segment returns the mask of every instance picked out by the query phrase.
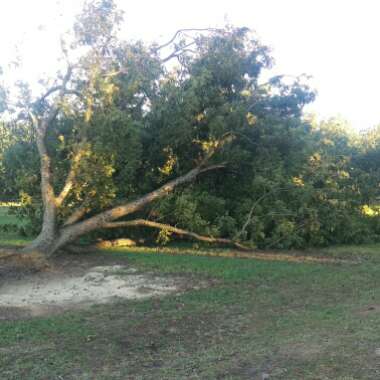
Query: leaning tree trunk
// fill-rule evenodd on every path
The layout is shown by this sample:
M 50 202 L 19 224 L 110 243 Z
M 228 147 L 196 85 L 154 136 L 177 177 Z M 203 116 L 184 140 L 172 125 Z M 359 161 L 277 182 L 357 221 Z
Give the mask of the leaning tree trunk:
M 48 129 L 56 118 L 59 112 L 64 96 L 71 93 L 66 87 L 73 70 L 69 67 L 61 85 L 53 87 L 40 99 L 44 102 L 48 96 L 58 91 L 58 95 L 47 113 L 39 117 L 28 111 L 36 132 L 36 140 L 40 161 L 41 191 L 43 210 L 43 223 L 41 231 L 37 238 L 23 250 L 27 252 L 36 252 L 48 256 L 54 253 L 65 246 L 73 242 L 81 236 L 98 229 L 106 228 L 109 223 L 136 212 L 157 199 L 164 197 L 178 186 L 192 181 L 202 173 L 226 167 L 222 165 L 207 165 L 209 160 L 217 150 L 233 138 L 232 134 L 226 133 L 205 156 L 198 166 L 181 176 L 168 182 L 159 188 L 133 201 L 115 207 L 84 220 L 80 220 L 86 213 L 86 209 L 80 208 L 61 226 L 57 226 L 57 214 L 74 185 L 77 172 L 83 152 L 79 143 L 78 148 L 71 161 L 71 167 L 62 190 L 56 196 L 53 185 L 53 177 L 51 161 L 45 140 Z
M 214 165 L 205 167 L 202 165 L 191 170 L 187 173 L 168 182 L 159 188 L 133 201 L 118 206 L 83 220 L 69 224 L 65 222 L 61 228 L 56 228 L 56 222 L 57 206 L 59 197 L 46 198 L 47 202 L 44 206 L 44 216 L 42 230 L 38 237 L 28 246 L 23 250 L 27 252 L 36 252 L 48 256 L 76 240 L 80 237 L 93 231 L 109 227 L 112 222 L 131 214 L 135 213 L 154 201 L 166 196 L 178 186 L 187 183 L 191 182 L 196 179 L 199 174 L 214 170 L 224 168 L 224 165 Z M 71 217 L 67 220 L 73 221 Z
M 35 240 L 34 240 L 27 246 L 23 250 L 24 253 L 30 253 L 32 252 L 41 254 L 45 256 L 51 255 L 55 250 L 55 244 L 59 235 L 56 233 L 54 225 L 45 221 L 41 231 Z
M 41 193 L 43 208 L 43 222 L 41 231 L 36 239 L 28 246 L 23 250 L 26 252 L 37 252 L 43 254 L 49 254 L 53 248 L 57 235 L 56 229 L 57 213 L 57 198 L 54 193 L 52 182 L 51 161 L 44 141 L 46 133 L 47 126 L 45 122 L 42 122 L 37 130 L 36 138 L 38 151 L 40 158 Z
M 46 132 L 50 119 L 56 115 L 53 112 L 48 119 L 40 121 L 35 118 L 33 119 L 37 132 L 36 137 L 38 150 L 40 158 L 41 191 L 43 207 L 43 223 L 41 231 L 37 238 L 28 246 L 23 250 L 26 252 L 33 252 L 48 256 L 54 253 L 65 246 L 73 242 L 80 237 L 93 231 L 109 227 L 109 224 L 128 215 L 132 214 L 140 210 L 152 202 L 166 196 L 178 186 L 194 181 L 201 174 L 212 170 L 224 168 L 225 164 L 213 165 L 207 165 L 207 162 L 215 151 L 209 152 L 199 165 L 187 173 L 172 180 L 155 190 L 142 196 L 135 200 L 115 207 L 83 220 L 80 219 L 84 216 L 80 208 L 75 211 L 62 226 L 57 226 L 57 215 L 60 208 L 74 185 L 75 177 L 82 153 L 80 149 L 74 156 L 71 163 L 71 168 L 66 180 L 65 184 L 59 195 L 54 194 L 51 165 L 51 160 L 48 153 L 45 142 Z M 226 139 L 220 141 L 218 147 L 222 146 Z

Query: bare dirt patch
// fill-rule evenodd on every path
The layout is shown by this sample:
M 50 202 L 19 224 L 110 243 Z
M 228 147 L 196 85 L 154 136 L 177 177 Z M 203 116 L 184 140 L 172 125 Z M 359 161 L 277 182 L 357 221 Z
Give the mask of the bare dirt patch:
M 125 265 L 110 263 L 103 263 L 103 265 L 86 265 L 82 262 L 72 262 L 71 265 L 64 263 L 52 267 L 48 270 L 32 273 L 26 273 L 22 276 L 17 272 L 10 272 L 14 275 L 0 282 L 0 320 L 20 318 L 56 313 L 67 309 L 87 307 L 94 304 L 101 304 L 114 302 L 127 299 L 140 299 L 163 296 L 184 291 L 188 288 L 193 288 L 186 278 L 175 276 L 158 276 L 152 273 L 140 272 L 135 268 Z

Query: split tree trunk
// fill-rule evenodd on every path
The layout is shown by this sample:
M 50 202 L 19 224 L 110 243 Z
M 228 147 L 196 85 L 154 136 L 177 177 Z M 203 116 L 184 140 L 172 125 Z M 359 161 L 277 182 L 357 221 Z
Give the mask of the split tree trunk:
M 71 78 L 72 70 L 69 66 L 61 85 L 52 87 L 39 101 L 45 101 L 47 97 L 58 91 L 58 94 L 48 112 L 39 117 L 28 111 L 36 132 L 36 139 L 40 162 L 41 192 L 43 207 L 43 223 L 41 231 L 37 238 L 28 246 L 24 250 L 24 252 L 33 252 L 48 256 L 54 253 L 68 244 L 73 242 L 81 236 L 98 229 L 106 228 L 108 224 L 140 210 L 152 202 L 165 196 L 179 186 L 193 181 L 202 173 L 226 167 L 222 165 L 206 165 L 214 153 L 233 138 L 232 134 L 226 133 L 205 156 L 199 165 L 187 173 L 168 182 L 159 188 L 133 201 L 115 207 L 81 221 L 79 219 L 83 217 L 82 210 L 86 213 L 85 209 L 80 208 L 61 226 L 57 226 L 57 215 L 59 209 L 72 189 L 83 152 L 78 143 L 78 149 L 71 161 L 71 167 L 61 192 L 56 196 L 53 186 L 53 176 L 50 158 L 45 139 L 48 129 L 56 118 L 60 110 L 61 104 L 65 95 L 72 94 L 66 87 Z
M 108 210 L 84 220 L 69 225 L 65 224 L 60 228 L 57 228 L 56 221 L 57 208 L 55 198 L 50 198 L 44 206 L 44 214 L 42 230 L 38 237 L 28 246 L 23 250 L 26 252 L 36 252 L 46 256 L 51 255 L 68 244 L 72 243 L 80 237 L 92 231 L 104 228 L 108 228 L 110 223 L 121 218 L 134 213 L 140 210 L 152 202 L 165 196 L 174 190 L 177 186 L 194 181 L 200 174 L 213 170 L 224 168 L 224 165 L 215 165 L 206 167 L 200 166 L 193 169 L 184 175 L 176 178 L 157 189 L 135 200 Z

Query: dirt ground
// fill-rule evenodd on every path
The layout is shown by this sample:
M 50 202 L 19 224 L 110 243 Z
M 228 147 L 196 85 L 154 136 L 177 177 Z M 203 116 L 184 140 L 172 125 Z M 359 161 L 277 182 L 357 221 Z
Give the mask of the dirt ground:
M 126 299 L 140 299 L 164 296 L 170 294 L 182 292 L 195 286 L 186 279 L 178 276 L 158 276 L 148 272 L 142 272 L 125 264 L 125 260 L 119 262 L 114 258 L 97 257 L 93 255 L 67 255 L 52 260 L 47 267 L 41 269 L 4 262 L 0 264 L 0 320 L 17 319 L 49 314 L 55 314 L 65 310 L 83 308 L 96 304 L 110 303 Z

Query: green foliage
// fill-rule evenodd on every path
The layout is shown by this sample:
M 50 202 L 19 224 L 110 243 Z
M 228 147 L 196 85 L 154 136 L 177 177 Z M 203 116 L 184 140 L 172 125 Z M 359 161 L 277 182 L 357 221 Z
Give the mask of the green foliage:
M 86 1 L 82 12 L 74 26 L 77 42 L 81 45 L 89 46 L 98 45 L 105 46 L 109 41 L 109 37 L 113 35 L 114 29 L 122 20 L 122 13 L 117 10 L 114 0 L 95 0 L 93 1 Z
M 81 53 L 69 85 L 72 92 L 81 94 L 79 98 L 67 98 L 60 106 L 60 112 L 46 138 L 54 175 L 53 183 L 56 194 L 62 189 L 76 155 L 81 151 L 81 157 L 71 191 L 58 215 L 61 226 L 74 211 L 83 207 L 91 215 L 123 202 L 137 198 L 194 168 L 228 135 L 231 139 L 211 157 L 209 165 L 218 164 L 226 167 L 200 176 L 195 183 L 156 202 L 137 216 L 174 225 L 202 234 L 241 240 L 250 245 L 262 248 L 287 248 L 344 243 L 357 243 L 377 240 L 379 229 L 378 213 L 366 214 L 377 204 L 380 160 L 379 129 L 362 136 L 355 136 L 341 120 L 329 120 L 318 124 L 303 117 L 303 107 L 314 100 L 314 92 L 307 86 L 307 78 L 301 77 L 293 79 L 277 76 L 263 83 L 261 72 L 273 66 L 269 50 L 246 28 L 229 27 L 197 35 L 189 41 L 186 36 L 173 43 L 177 65 L 167 65 L 160 55 L 157 44 L 149 46 L 139 42 L 119 41 L 116 33 L 123 17 L 111 0 L 87 2 L 74 27 L 76 42 L 69 49 L 79 49 L 76 53 Z M 25 108 L 12 123 L 4 121 L 0 126 L 0 181 L 2 198 L 22 196 L 22 206 L 16 212 L 28 222 L 24 232 L 34 234 L 41 224 L 41 208 L 39 160 L 27 110 L 31 109 L 38 115 L 44 115 L 53 105 L 48 97 L 33 103 L 27 84 L 20 84 L 20 102 Z M 140 233 L 150 240 L 165 243 L 175 237 L 162 230 L 158 235 L 147 229 Z M 136 232 L 118 230 L 101 234 L 115 237 Z M 184 48 L 190 42 L 192 49 Z

